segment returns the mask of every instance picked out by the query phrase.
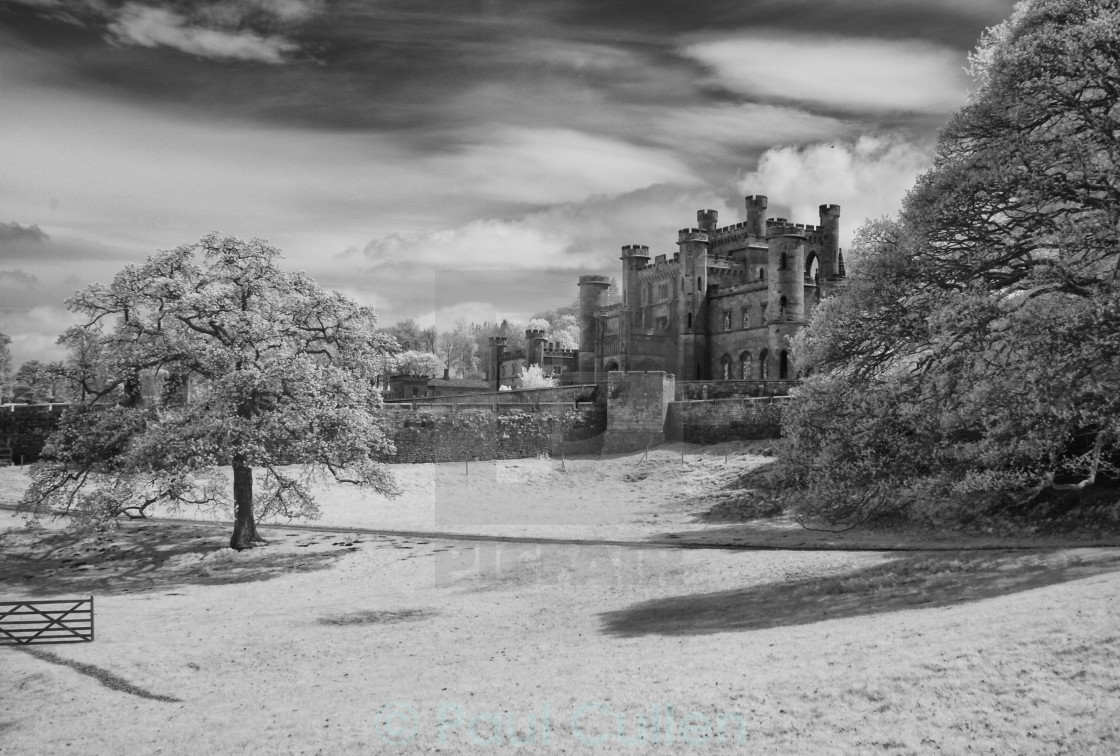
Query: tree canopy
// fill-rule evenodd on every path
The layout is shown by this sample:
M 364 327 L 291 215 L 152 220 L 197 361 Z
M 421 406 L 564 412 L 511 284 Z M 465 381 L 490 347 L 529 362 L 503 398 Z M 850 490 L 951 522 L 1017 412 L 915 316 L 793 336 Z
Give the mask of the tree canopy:
M 230 484 L 222 469 L 232 469 L 234 527 L 231 546 L 241 550 L 259 541 L 255 523 L 261 516 L 314 517 L 318 511 L 309 484 L 319 474 L 387 493 L 395 491 L 390 474 L 376 459 L 392 449 L 381 427 L 381 398 L 373 383 L 382 358 L 393 342 L 376 331 L 375 313 L 337 293 L 324 292 L 307 275 L 279 269 L 279 252 L 264 241 L 208 236 L 195 244 L 152 255 L 145 264 L 125 267 L 109 286 L 94 285 L 75 295 L 67 304 L 87 320 L 62 338 L 72 349 L 73 376 L 84 377 L 85 402 L 67 413 L 45 447 L 21 506 L 36 515 L 57 507 L 80 522 L 99 523 L 123 515 L 141 517 L 154 505 L 228 507 Z M 264 485 L 254 497 L 254 470 Z
M 786 420 L 791 444 L 786 470 L 800 486 L 816 490 L 817 513 L 842 519 L 864 511 L 875 490 L 887 497 L 914 488 L 956 496 L 1015 490 L 1032 496 L 1048 488 L 1084 488 L 1115 471 L 1120 427 L 1120 5 L 1115 0 L 1035 0 L 1018 4 L 1011 19 L 986 33 L 971 60 L 977 90 L 942 131 L 934 167 L 919 179 L 896 218 L 867 222 L 856 235 L 846 287 L 815 310 L 810 326 L 794 341 L 797 366 L 811 374 Z

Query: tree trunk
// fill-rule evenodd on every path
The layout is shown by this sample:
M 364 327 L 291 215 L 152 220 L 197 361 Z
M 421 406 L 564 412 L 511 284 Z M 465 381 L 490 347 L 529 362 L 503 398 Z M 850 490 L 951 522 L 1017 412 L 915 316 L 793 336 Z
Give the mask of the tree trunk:
M 252 468 L 247 465 L 244 458 L 237 454 L 233 461 L 233 484 L 235 511 L 234 531 L 230 543 L 231 548 L 241 551 L 266 541 L 257 534 L 253 510 L 253 489 Z

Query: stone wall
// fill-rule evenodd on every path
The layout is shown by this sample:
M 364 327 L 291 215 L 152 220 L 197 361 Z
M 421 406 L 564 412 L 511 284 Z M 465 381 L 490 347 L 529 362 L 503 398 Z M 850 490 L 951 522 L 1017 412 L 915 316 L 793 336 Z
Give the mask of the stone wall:
M 596 388 L 595 384 L 581 384 L 535 389 L 517 389 L 506 391 L 439 396 L 440 397 L 418 397 L 402 403 L 421 409 L 434 404 L 451 404 L 475 406 L 514 405 L 565 404 L 573 405 L 577 399 L 583 401 L 592 395 Z
M 781 436 L 782 411 L 791 399 L 787 397 L 769 397 L 756 399 L 746 398 L 717 399 L 704 401 L 673 402 L 670 406 L 666 422 L 667 436 L 673 440 L 682 440 L 690 443 L 709 444 L 734 440 L 775 439 Z
M 65 404 L 41 405 L 7 405 L 0 408 L 0 446 L 11 445 L 13 464 L 30 463 L 36 461 L 47 438 L 56 426 L 62 413 L 69 405 Z
M 388 463 L 448 462 L 476 459 L 508 459 L 550 455 L 598 453 L 602 447 L 606 418 L 605 409 L 589 405 L 576 410 L 570 407 L 558 412 L 543 412 L 512 409 L 496 413 L 492 411 L 459 411 L 439 414 L 420 411 L 387 413 L 388 432 L 396 448 L 396 454 L 382 460 Z
M 673 375 L 660 371 L 645 372 L 612 372 L 608 374 L 607 397 L 607 427 L 603 451 L 610 454 L 644 449 L 664 443 L 667 409 L 674 396 L 675 381 Z

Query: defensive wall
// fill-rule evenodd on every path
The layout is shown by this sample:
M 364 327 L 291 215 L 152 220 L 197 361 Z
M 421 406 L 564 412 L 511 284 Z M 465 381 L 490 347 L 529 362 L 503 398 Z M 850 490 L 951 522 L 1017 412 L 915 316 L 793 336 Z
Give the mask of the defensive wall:
M 722 441 L 779 438 L 782 414 L 792 382 L 733 381 L 727 382 L 675 382 L 671 374 L 652 372 L 611 372 L 606 383 L 416 399 L 385 404 L 384 428 L 398 451 L 382 460 L 388 463 L 460 461 L 474 459 L 497 459 L 624 452 L 642 450 L 669 441 L 709 444 Z M 13 464 L 36 461 L 44 443 L 68 404 L 45 405 L 6 405 L 0 408 L 0 449 L 11 446 Z

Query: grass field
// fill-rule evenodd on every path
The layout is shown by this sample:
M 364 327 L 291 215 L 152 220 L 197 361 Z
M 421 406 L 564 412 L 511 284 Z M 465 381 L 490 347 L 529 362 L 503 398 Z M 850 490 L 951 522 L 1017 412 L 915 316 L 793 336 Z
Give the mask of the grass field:
M 28 531 L 10 512 L 0 512 L 0 598 L 97 596 L 97 641 L 89 644 L 0 650 L 5 705 L 0 709 L 0 754 L 482 753 L 1115 753 L 1120 751 L 1120 549 L 1051 544 L 1033 550 L 927 551 L 758 551 L 645 547 L 644 539 L 724 540 L 728 525 L 698 519 L 741 468 L 760 462 L 745 447 L 696 448 L 639 455 L 565 461 L 512 461 L 478 468 L 473 484 L 452 485 L 452 470 L 418 465 L 399 468 L 406 495 L 394 502 L 361 501 L 348 491 L 323 488 L 323 520 L 335 533 L 263 529 L 271 545 L 240 554 L 224 548 L 229 526 L 203 523 L 136 523 L 98 535 L 80 536 L 51 527 Z M 343 525 L 543 536 L 621 538 L 635 545 L 572 545 L 444 540 L 355 534 Z M 741 527 L 736 538 L 797 539 L 788 522 Z M 20 471 L 2 470 L 0 501 L 14 501 L 23 480 Z

